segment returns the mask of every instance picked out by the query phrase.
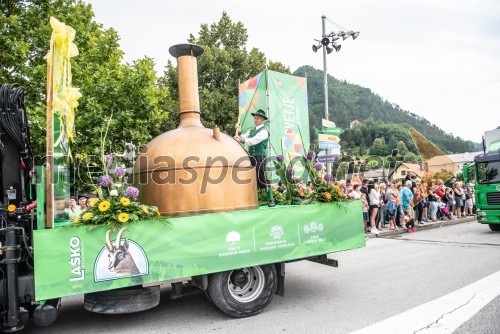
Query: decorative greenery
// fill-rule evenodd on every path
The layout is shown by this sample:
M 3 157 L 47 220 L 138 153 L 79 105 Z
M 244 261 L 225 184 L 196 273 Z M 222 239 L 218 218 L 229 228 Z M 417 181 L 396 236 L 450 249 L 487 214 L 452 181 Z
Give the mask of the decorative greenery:
M 142 204 L 137 201 L 139 190 L 132 186 L 127 185 L 126 178 L 126 166 L 116 162 L 118 158 L 111 155 L 104 155 L 104 143 L 109 129 L 110 119 L 107 125 L 106 132 L 101 135 L 101 153 L 102 176 L 100 177 L 97 185 L 92 182 L 92 186 L 97 197 L 91 198 L 89 207 L 73 220 L 73 226 L 79 226 L 84 225 L 94 227 L 105 225 L 114 230 L 120 229 L 124 223 L 135 222 L 142 220 L 152 220 L 158 218 L 160 214 L 156 206 L 150 206 Z M 88 179 L 92 180 L 90 174 Z
M 295 169 L 290 164 L 285 162 L 283 155 L 279 155 L 277 160 L 273 163 L 280 180 L 284 182 L 286 190 L 282 193 L 276 190 L 272 192 L 276 204 L 289 205 L 294 205 L 311 204 L 321 202 L 339 202 L 347 200 L 344 193 L 340 187 L 331 183 L 333 176 L 325 172 L 325 168 L 324 164 L 316 160 L 317 152 L 310 150 L 297 161 L 304 167 L 304 173 L 302 176 L 305 182 L 311 181 L 313 184 L 313 191 L 309 190 L 306 186 L 302 184 L 302 179 L 295 176 Z M 259 195 L 259 200 L 265 201 L 265 193 Z M 299 126 L 299 134 L 302 139 L 302 134 Z

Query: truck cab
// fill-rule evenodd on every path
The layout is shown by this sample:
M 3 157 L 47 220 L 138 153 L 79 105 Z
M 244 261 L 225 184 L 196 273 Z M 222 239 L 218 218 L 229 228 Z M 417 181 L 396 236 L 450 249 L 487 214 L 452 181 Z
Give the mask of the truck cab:
M 490 131 L 486 131 L 483 140 L 484 153 L 475 156 L 473 164 L 464 166 L 464 178 L 465 182 L 474 181 L 475 187 L 474 193 L 476 206 L 476 213 L 478 222 L 484 224 L 489 224 L 490 229 L 494 231 L 500 231 L 500 129 Z

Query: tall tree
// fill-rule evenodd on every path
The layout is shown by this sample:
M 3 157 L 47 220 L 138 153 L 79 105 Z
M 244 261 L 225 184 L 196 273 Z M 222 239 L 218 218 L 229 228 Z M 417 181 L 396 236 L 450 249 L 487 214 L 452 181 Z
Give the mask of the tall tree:
M 75 156 L 85 156 L 99 153 L 100 141 L 100 132 L 104 129 L 107 119 L 113 115 L 107 139 L 107 148 L 113 152 L 122 152 L 125 142 L 130 142 L 140 147 L 161 131 L 161 127 L 168 115 L 160 108 L 170 100 L 167 87 L 157 87 L 153 60 L 149 58 L 140 59 L 130 64 L 122 64 L 122 52 L 119 45 L 119 37 L 115 29 L 104 29 L 102 25 L 95 21 L 91 5 L 77 0 L 12 0 L 0 2 L 0 83 L 19 83 L 27 90 L 28 96 L 26 104 L 31 125 L 32 142 L 36 156 L 44 156 L 45 148 L 46 62 L 44 58 L 49 48 L 49 42 L 52 30 L 48 21 L 52 15 L 76 30 L 75 41 L 80 54 L 72 59 L 73 86 L 80 88 L 82 94 L 76 114 L 75 126 L 76 130 L 75 144 L 72 150 Z
M 238 107 L 238 84 L 266 69 L 266 58 L 263 53 L 256 48 L 247 51 L 246 45 L 248 40 L 247 30 L 241 22 L 233 22 L 227 13 L 223 12 L 219 22 L 210 24 L 202 24 L 197 37 L 192 34 L 188 39 L 189 43 L 198 44 L 204 48 L 204 54 L 198 58 L 198 79 L 200 90 L 200 105 L 202 122 L 208 127 L 219 125 L 223 131 L 232 132 L 237 117 Z M 177 84 L 177 71 L 175 65 L 169 62 L 163 77 L 159 82 L 169 88 L 174 96 L 178 95 Z M 289 68 L 278 62 L 269 61 L 268 69 L 290 74 Z M 170 126 L 174 126 L 177 122 L 175 115 Z

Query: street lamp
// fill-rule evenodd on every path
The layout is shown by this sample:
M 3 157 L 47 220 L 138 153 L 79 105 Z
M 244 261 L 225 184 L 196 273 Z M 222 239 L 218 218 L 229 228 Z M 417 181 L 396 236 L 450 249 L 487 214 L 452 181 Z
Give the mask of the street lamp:
M 343 27 L 328 19 L 323 14 L 322 19 L 322 36 L 321 40 L 314 39 L 318 44 L 313 45 L 312 49 L 315 53 L 321 48 L 323 48 L 323 56 L 324 78 L 324 95 L 325 115 L 325 119 L 329 121 L 328 102 L 328 89 L 327 66 L 326 55 L 331 53 L 334 49 L 337 53 L 341 50 L 341 45 L 336 43 L 342 36 L 342 40 L 346 40 L 347 38 L 351 36 L 353 40 L 359 36 L 359 32 L 355 32 L 351 30 L 344 29 Z M 342 31 L 337 32 L 337 33 L 333 31 L 326 35 L 325 24 L 326 19 L 327 20 Z M 331 162 L 329 162 L 327 157 L 326 167 L 327 165 L 327 173 L 331 173 Z M 326 152 L 327 156 L 330 155 L 331 150 L 327 148 Z

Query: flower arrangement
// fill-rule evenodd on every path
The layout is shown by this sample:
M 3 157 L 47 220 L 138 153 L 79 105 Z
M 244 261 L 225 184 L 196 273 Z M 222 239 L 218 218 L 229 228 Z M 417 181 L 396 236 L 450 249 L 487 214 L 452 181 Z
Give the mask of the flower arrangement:
M 105 225 L 114 230 L 121 229 L 123 224 L 145 220 L 150 220 L 157 219 L 160 215 L 157 207 L 141 204 L 137 200 L 140 191 L 136 188 L 127 184 L 127 171 L 124 164 L 120 163 L 117 156 L 114 157 L 109 154 L 104 154 L 104 149 L 107 133 L 111 124 L 112 114 L 107 123 L 106 129 L 101 134 L 101 155 L 102 175 L 98 180 L 98 184 L 94 183 L 89 170 L 88 172 L 92 185 L 91 185 L 97 197 L 91 198 L 89 203 L 89 207 L 73 220 L 72 226 L 79 226 L 84 225 L 93 228 L 103 225 Z M 98 166 L 95 162 L 91 166 Z
M 137 199 L 140 191 L 136 188 L 126 184 L 126 168 L 122 165 L 114 164 L 115 158 L 110 155 L 104 155 L 102 159 L 102 166 L 103 174 L 99 179 L 98 184 L 93 185 L 97 197 L 91 198 L 89 207 L 73 220 L 73 225 L 85 225 L 95 227 L 102 225 L 106 225 L 113 229 L 120 229 L 125 223 L 143 220 L 151 220 L 157 218 L 160 214 L 156 206 L 150 206 L 139 203 Z M 112 166 L 115 166 L 113 171 Z
M 285 164 L 284 157 L 280 154 L 274 162 L 276 173 L 285 184 L 286 191 L 282 192 L 275 190 L 273 192 L 274 199 L 277 204 L 290 204 L 294 205 L 309 204 L 323 202 L 341 202 L 347 199 L 342 189 L 338 186 L 331 183 L 333 177 L 331 173 L 325 173 L 325 167 L 323 163 L 316 161 L 317 153 L 311 149 L 297 161 L 304 167 L 303 177 L 313 182 L 313 191 L 309 190 L 305 185 L 303 185 L 301 179 L 295 176 L 295 169 L 291 166 Z M 266 202 L 267 196 L 263 193 L 259 195 L 259 201 Z

